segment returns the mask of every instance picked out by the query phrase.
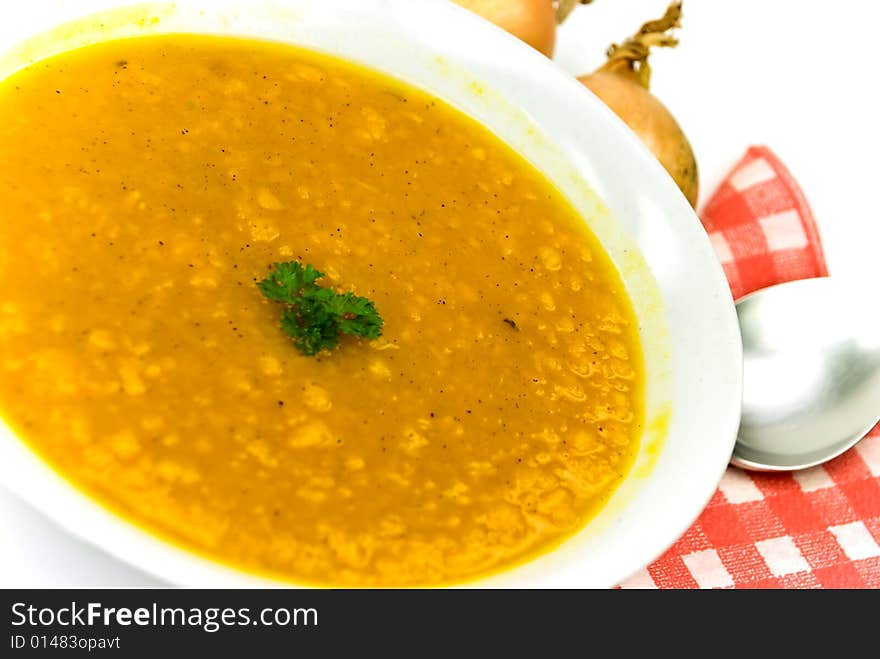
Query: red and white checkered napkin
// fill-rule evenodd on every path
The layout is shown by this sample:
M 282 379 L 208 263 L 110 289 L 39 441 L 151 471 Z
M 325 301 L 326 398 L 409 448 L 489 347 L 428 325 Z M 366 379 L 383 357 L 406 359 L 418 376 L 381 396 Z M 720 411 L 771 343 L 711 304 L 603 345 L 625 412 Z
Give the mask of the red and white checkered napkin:
M 880 588 L 880 425 L 849 452 L 822 466 L 787 474 L 760 474 L 729 467 L 711 501 L 696 522 L 665 555 L 620 585 L 625 588 Z M 810 210 L 800 188 L 777 157 L 766 147 L 751 147 L 702 211 L 702 220 L 726 272 L 735 299 L 763 287 L 790 280 L 827 275 L 820 239 Z

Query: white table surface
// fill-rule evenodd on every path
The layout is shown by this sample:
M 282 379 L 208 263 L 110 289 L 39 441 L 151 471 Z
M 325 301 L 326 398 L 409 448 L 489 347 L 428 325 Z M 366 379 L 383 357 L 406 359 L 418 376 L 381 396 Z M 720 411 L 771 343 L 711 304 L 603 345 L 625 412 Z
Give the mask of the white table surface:
M 876 198 L 880 187 L 880 170 L 874 156 L 880 153 L 880 96 L 874 83 L 876 26 L 880 23 L 880 4 L 856 0 L 684 0 L 685 15 L 680 47 L 653 56 L 653 90 L 673 112 L 692 141 L 701 171 L 701 200 L 705 200 L 727 171 L 750 144 L 765 144 L 774 149 L 799 181 L 812 206 L 823 237 L 831 273 L 867 283 L 875 296 L 880 277 L 880 212 Z M 72 537 L 10 493 L 0 488 L 0 587 L 89 586 L 157 586 L 161 582 Z M 561 30 L 556 56 L 557 63 L 572 74 L 587 73 L 601 63 L 607 43 L 622 40 L 645 20 L 662 15 L 668 0 L 595 0 L 592 5 L 578 8 Z M 35 11 L 48 3 L 36 1 L 16 4 L 15 12 Z

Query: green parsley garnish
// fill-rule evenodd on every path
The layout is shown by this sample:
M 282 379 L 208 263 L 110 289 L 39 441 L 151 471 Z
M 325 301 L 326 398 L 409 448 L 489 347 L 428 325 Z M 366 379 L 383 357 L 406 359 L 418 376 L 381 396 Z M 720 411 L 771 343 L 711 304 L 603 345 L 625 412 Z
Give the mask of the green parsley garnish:
M 323 350 L 330 350 L 338 346 L 340 334 L 348 334 L 368 339 L 376 339 L 381 335 L 383 322 L 372 301 L 349 292 L 339 293 L 314 283 L 325 275 L 309 264 L 304 267 L 297 261 L 273 263 L 271 274 L 257 284 L 265 298 L 285 304 L 280 326 L 292 339 L 295 346 L 306 355 L 312 356 Z

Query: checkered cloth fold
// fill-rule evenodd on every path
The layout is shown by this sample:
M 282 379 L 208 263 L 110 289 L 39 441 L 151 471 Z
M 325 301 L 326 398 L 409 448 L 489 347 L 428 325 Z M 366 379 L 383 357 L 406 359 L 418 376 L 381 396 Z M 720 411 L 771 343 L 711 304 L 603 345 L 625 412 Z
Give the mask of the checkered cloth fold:
M 786 474 L 760 474 L 729 467 L 721 481 L 719 488 L 697 521 L 662 557 L 621 584 L 622 588 L 880 588 L 880 424 L 852 450 L 822 466 Z M 727 275 L 735 299 L 778 282 L 828 275 L 819 234 L 805 197 L 787 169 L 769 148 L 751 147 L 702 210 L 701 218 Z

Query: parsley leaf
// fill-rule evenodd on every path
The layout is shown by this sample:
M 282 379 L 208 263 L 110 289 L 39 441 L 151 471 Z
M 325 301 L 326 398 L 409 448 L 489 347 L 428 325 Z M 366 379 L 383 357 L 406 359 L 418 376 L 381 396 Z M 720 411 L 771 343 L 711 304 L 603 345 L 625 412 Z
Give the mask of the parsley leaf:
M 308 263 L 304 269 L 297 261 L 273 263 L 273 272 L 265 279 L 259 282 L 258 286 L 266 298 L 276 301 L 287 302 L 299 295 L 304 289 L 318 287 L 313 283 L 325 274 L 315 269 Z
M 325 275 L 309 264 L 304 267 L 296 261 L 274 263 L 270 275 L 256 284 L 267 299 L 285 304 L 280 326 L 292 339 L 294 346 L 306 355 L 312 356 L 323 350 L 331 350 L 338 345 L 340 334 L 347 334 L 367 339 L 375 339 L 382 335 L 383 320 L 371 300 L 350 293 L 339 293 L 314 283 Z

